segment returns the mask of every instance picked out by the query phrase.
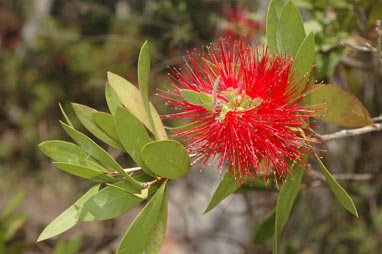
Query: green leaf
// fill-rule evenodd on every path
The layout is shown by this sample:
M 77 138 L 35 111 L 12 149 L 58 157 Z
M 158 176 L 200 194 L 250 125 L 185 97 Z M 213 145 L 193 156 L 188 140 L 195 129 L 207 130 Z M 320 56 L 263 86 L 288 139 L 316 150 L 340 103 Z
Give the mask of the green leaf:
M 139 166 L 148 174 L 152 176 L 156 176 L 145 164 L 142 157 L 141 152 L 144 145 L 152 141 L 143 125 L 127 110 L 119 106 L 116 111 L 115 120 L 116 129 L 122 144 L 124 148 Z
M 212 98 L 208 94 L 201 92 L 199 94 L 199 98 L 202 103 L 202 106 L 209 111 L 214 112 L 214 108 L 212 104 L 213 102 Z
M 288 220 L 298 193 L 298 190 L 304 173 L 304 169 L 300 167 L 298 163 L 294 162 L 291 167 L 290 174 L 288 174 L 282 187 L 281 188 L 277 202 L 276 208 L 275 229 L 273 249 L 273 254 L 277 254 L 278 248 L 279 239 L 284 228 Z M 292 173 L 293 177 L 290 177 Z
M 118 180 L 108 176 L 103 172 L 98 171 L 91 168 L 85 167 L 80 165 L 62 162 L 53 162 L 54 165 L 58 168 L 64 171 L 77 176 L 97 182 L 114 182 Z
M 372 8 L 368 16 L 368 25 L 370 26 L 376 22 L 377 20 L 381 18 L 382 8 L 382 2 L 380 1 L 375 1 L 370 7 Z
M 81 247 L 82 241 L 82 237 L 80 236 L 72 240 L 66 241 L 62 239 L 60 239 L 58 243 L 55 246 L 53 252 L 53 254 L 78 254 Z
M 352 127 L 358 127 L 373 124 L 369 113 L 360 101 L 352 94 L 341 87 L 328 84 L 330 85 L 316 85 L 312 92 L 309 96 L 309 100 L 311 105 L 317 105 L 318 108 L 322 108 L 323 110 L 318 111 L 315 116 L 317 118 L 323 121 L 334 124 L 343 126 Z
M 97 112 L 97 110 L 91 108 L 84 105 L 73 103 L 72 102 L 72 106 L 77 116 L 80 121 L 90 133 L 91 133 L 96 137 L 107 144 L 113 147 L 122 151 L 123 151 L 123 148 L 121 144 L 116 140 L 112 138 L 102 129 L 96 124 L 93 118 L 93 113 Z
M 108 84 L 106 84 L 105 91 L 105 95 L 107 104 L 110 111 L 112 115 L 114 115 L 117 107 L 120 106 L 122 106 L 122 103 L 118 95 L 112 87 Z
M 310 76 L 314 62 L 315 52 L 315 46 L 314 37 L 313 33 L 310 33 L 303 41 L 298 50 L 296 56 L 294 66 L 296 72 L 300 75 L 296 80 L 300 80 L 303 76 L 305 76 L 304 80 L 301 81 L 299 85 L 299 90 L 303 90 L 305 87 L 308 80 Z
M 101 185 L 97 184 L 90 189 L 79 199 L 71 206 L 67 209 L 50 223 L 43 231 L 39 236 L 37 241 L 42 241 L 55 236 L 64 232 L 71 228 L 77 223 L 78 219 L 79 211 L 85 202 L 98 192 L 100 186 Z
M 128 230 L 121 241 L 119 246 L 117 250 L 117 254 L 132 254 L 143 253 L 148 244 L 148 242 L 152 236 L 153 232 L 154 232 L 164 199 L 166 182 L 163 182 L 159 189 L 149 201 L 134 220 L 130 226 Z
M 5 240 L 3 236 L 3 232 L 0 231 L 0 253 L 5 253 L 6 245 Z
M 46 141 L 39 144 L 38 146 L 41 151 L 47 156 L 52 159 L 57 161 L 73 163 L 79 163 L 87 157 L 88 157 L 88 155 L 82 148 L 75 144 L 69 142 L 58 140 L 49 140 L 51 141 Z
M 148 41 L 145 41 L 141 48 L 138 61 L 138 80 L 139 88 L 144 107 L 146 113 L 146 117 L 149 119 L 149 123 L 155 137 L 157 141 L 158 140 L 160 139 L 157 132 L 153 119 L 151 109 L 150 111 L 149 96 L 148 98 L 149 90 L 150 68 L 150 54 Z
M 218 205 L 222 201 L 231 194 L 237 191 L 240 192 L 246 192 L 249 190 L 254 191 L 252 190 L 257 190 L 272 191 L 277 190 L 275 186 L 274 182 L 269 179 L 266 184 L 263 177 L 259 177 L 250 183 L 246 182 L 245 176 L 244 175 L 240 181 L 240 178 L 235 176 L 231 174 L 227 171 L 220 182 L 213 195 L 207 207 L 204 212 L 204 214 L 208 212 Z
M 187 89 L 181 89 L 179 90 L 184 100 L 192 104 L 197 105 L 202 105 L 203 103 L 200 97 L 200 93 L 197 92 L 193 90 Z
M 158 217 L 155 227 L 146 247 L 146 254 L 155 254 L 159 253 L 159 251 L 163 243 L 166 234 L 167 222 L 167 207 L 168 205 L 166 192 L 165 191 L 162 204 L 159 216 Z
M 1 214 L 1 218 L 4 219 L 10 215 L 21 203 L 25 198 L 25 194 L 24 192 L 20 192 L 15 196 L 13 197 L 5 207 L 2 212 Z
M 289 243 L 285 248 L 285 249 L 284 253 L 287 254 L 296 254 L 298 253 L 296 249 Z
M 190 167 L 190 158 L 186 150 L 179 142 L 172 140 L 164 140 L 158 141 L 151 142 L 145 145 L 142 150 L 142 157 L 146 165 L 156 174 L 163 177 L 171 179 L 175 179 L 184 176 L 188 171 Z
M 147 116 L 141 96 L 139 90 L 135 86 L 125 79 L 115 74 L 108 72 L 108 82 L 113 88 L 116 92 L 120 99 L 122 103 L 138 120 L 144 124 L 146 128 L 150 130 L 153 134 L 153 129 L 151 128 L 150 121 Z M 150 108 L 156 130 L 160 139 L 167 139 L 167 135 L 162 122 L 159 115 L 151 103 L 150 104 Z
M 330 173 L 317 155 L 315 153 L 315 157 L 323 173 L 324 174 L 328 184 L 334 194 L 336 198 L 344 208 L 357 217 L 358 217 L 358 213 L 354 203 L 351 198 L 343 188 Z
M 255 243 L 253 244 L 261 244 L 265 242 L 267 240 L 271 238 L 274 234 L 275 226 L 274 228 L 275 223 L 276 211 L 274 208 L 267 216 L 259 225 L 256 230 L 253 242 Z
M 119 164 L 103 149 L 99 146 L 92 140 L 88 137 L 67 125 L 61 122 L 61 124 L 68 135 L 88 153 L 88 154 L 96 159 L 105 166 L 108 170 L 113 171 L 115 170 L 125 177 L 128 180 L 140 186 L 140 183 L 135 180 L 123 170 Z
M 245 176 L 242 176 L 242 183 L 241 187 L 236 191 L 238 192 L 243 193 L 255 190 L 260 191 L 270 191 L 268 192 L 277 191 L 277 192 L 280 190 L 278 190 L 274 180 L 271 178 L 265 180 L 263 176 L 258 176 L 256 180 L 255 178 L 252 183 L 252 181 L 245 182 Z M 240 184 L 240 182 L 238 179 L 238 184 Z
M 119 141 L 119 137 L 117 132 L 116 129 L 114 116 L 110 114 L 103 112 L 94 112 L 92 115 L 92 117 L 95 123 L 108 135 L 113 139 L 117 141 L 118 141 L 119 144 L 122 148 L 122 146 Z
M 67 252 L 63 254 L 78 254 L 81 247 L 82 241 L 83 240 L 82 236 L 79 236 L 73 239 L 68 241 L 66 245 L 67 245 Z
M 24 226 L 27 220 L 27 218 L 26 214 L 16 214 L 18 215 L 13 215 L 7 218 L 5 219 L 7 220 L 2 221 L 2 226 L 4 229 L 3 234 L 4 232 L 3 237 L 5 241 L 8 241 L 15 237 L 16 233 Z
M 239 179 L 235 179 L 235 176 L 231 174 L 227 171 L 220 182 L 211 199 L 205 211 L 204 210 L 204 214 L 210 211 L 211 210 L 227 197 L 231 194 L 235 192 L 240 186 Z
M 76 164 L 94 169 L 98 171 L 108 172 L 104 167 L 99 164 L 96 160 L 89 156 L 82 148 L 75 144 L 69 142 L 58 140 L 52 140 L 50 141 L 45 141 L 38 145 L 39 149 L 48 157 L 56 161 L 63 162 L 71 163 L 72 164 Z
M 266 22 L 266 36 L 269 52 L 270 54 L 274 54 L 278 52 L 277 41 L 276 37 L 277 25 L 278 18 L 277 16 L 275 4 L 275 0 L 271 0 L 269 5 L 268 8 Z
M 305 37 L 305 32 L 303 22 L 301 16 L 299 12 L 295 6 L 290 0 L 285 5 L 281 11 L 280 17 L 278 22 L 276 35 L 277 41 L 278 51 L 281 52 L 285 51 L 293 56 L 295 56 L 299 48 Z
M 260 224 L 257 228 L 255 234 L 253 242 L 256 244 L 262 244 L 266 241 L 274 236 L 275 228 L 276 211 L 274 208 Z M 291 210 L 291 214 L 293 212 L 297 204 L 301 197 L 300 193 L 298 193 L 297 197 L 296 197 Z
M 200 92 L 199 94 L 199 98 L 203 104 L 204 103 L 211 104 L 213 102 L 211 96 L 203 92 Z
M 282 9 L 287 1 L 285 0 L 271 0 L 273 3 L 277 16 L 278 17 L 279 17 L 282 10 Z
M 119 187 L 124 190 L 126 190 L 126 192 L 119 189 L 113 186 L 108 186 L 104 188 L 97 193 L 84 203 L 83 208 L 79 217 L 79 221 L 99 221 L 111 219 L 118 217 L 126 213 L 140 204 L 144 200 L 137 197 L 128 193 L 128 192 L 135 193 L 139 193 L 140 189 L 128 181 L 123 180 L 116 183 L 114 185 Z
M 72 127 L 73 127 L 73 126 L 69 118 L 63 108 L 61 104 L 62 103 L 59 103 L 59 107 L 61 111 L 61 112 L 63 115 L 68 124 Z

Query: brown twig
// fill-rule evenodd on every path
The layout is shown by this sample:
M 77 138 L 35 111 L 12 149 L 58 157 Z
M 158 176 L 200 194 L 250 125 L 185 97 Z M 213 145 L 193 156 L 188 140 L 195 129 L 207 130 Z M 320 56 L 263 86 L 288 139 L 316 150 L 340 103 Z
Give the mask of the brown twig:
M 166 179 L 163 177 L 157 177 L 157 178 L 149 182 L 142 183 L 141 185 L 142 189 L 143 187 L 144 189 L 149 187 L 154 184 L 163 179 Z

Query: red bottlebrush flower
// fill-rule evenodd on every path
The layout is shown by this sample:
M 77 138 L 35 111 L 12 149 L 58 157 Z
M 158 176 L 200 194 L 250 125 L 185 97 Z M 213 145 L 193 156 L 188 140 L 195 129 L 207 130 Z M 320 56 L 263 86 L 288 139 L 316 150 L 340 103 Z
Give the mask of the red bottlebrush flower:
M 188 124 L 175 130 L 174 136 L 182 139 L 188 150 L 196 159 L 204 161 L 203 167 L 209 159 L 220 158 L 218 169 L 227 163 L 231 173 L 236 175 L 255 178 L 260 172 L 267 179 L 270 174 L 283 178 L 288 173 L 290 161 L 296 161 L 302 165 L 306 164 L 300 155 L 313 151 L 310 142 L 301 132 L 309 133 L 308 122 L 315 110 L 310 107 L 298 104 L 310 90 L 310 84 L 304 89 L 299 89 L 298 85 L 303 79 L 299 80 L 293 68 L 294 60 L 282 54 L 270 56 L 266 47 L 260 47 L 256 48 L 243 42 L 227 43 L 222 38 L 219 49 L 208 48 L 202 55 L 196 56 L 189 53 L 184 69 L 173 69 L 170 80 L 177 90 L 167 93 L 180 98 L 187 92 L 194 95 L 194 101 L 166 96 L 169 105 L 173 105 L 180 112 L 163 117 L 185 120 Z

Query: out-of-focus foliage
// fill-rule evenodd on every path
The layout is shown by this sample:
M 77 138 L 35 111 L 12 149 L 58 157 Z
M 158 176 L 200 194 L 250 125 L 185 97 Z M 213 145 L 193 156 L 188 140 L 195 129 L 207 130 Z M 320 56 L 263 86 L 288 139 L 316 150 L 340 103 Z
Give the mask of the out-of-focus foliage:
M 23 240 L 23 237 L 18 234 L 22 234 L 21 229 L 25 224 L 27 218 L 25 214 L 19 214 L 15 212 L 15 211 L 24 199 L 26 193 L 19 193 L 18 195 L 14 196 L 8 204 L 7 203 L 1 211 L 0 209 L 0 253 L 15 254 L 22 254 L 27 247 L 27 242 Z
M 374 25 L 377 19 L 382 18 L 382 1 L 364 0 L 349 1 L 345 0 L 295 0 L 296 5 L 306 10 L 310 17 L 304 26 L 308 34 L 311 30 L 315 35 L 315 41 L 319 51 L 315 62 L 319 71 L 316 77 L 319 81 L 323 80 L 327 81 L 333 74 L 337 65 L 340 63 L 344 48 L 339 46 L 340 42 L 344 40 L 350 40 L 356 43 L 366 42 L 370 40 L 376 41 L 377 37 Z
M 205 42 L 213 40 L 215 22 L 205 22 L 206 17 L 218 15 L 219 7 L 218 3 L 206 3 L 199 1 L 125 1 L 74 1 L 27 1 L 19 0 L 0 5 L 0 31 L 1 39 L 0 62 L 5 63 L 0 66 L 0 109 L 0 147 L 0 171 L 14 168 L 27 170 L 40 169 L 40 154 L 36 152 L 35 144 L 42 140 L 58 136 L 62 133 L 54 123 L 60 115 L 56 104 L 61 101 L 68 109 L 68 99 L 101 108 L 105 106 L 103 95 L 106 70 L 122 74 L 136 84 L 136 64 L 140 45 L 147 38 L 152 46 L 152 69 L 159 81 L 166 79 L 167 66 L 173 64 L 171 58 L 181 55 L 188 49 Z M 215 14 L 210 12 L 215 9 Z
M 77 237 L 77 238 L 68 241 L 62 240 L 58 241 L 58 242 L 54 248 L 53 253 L 54 254 L 78 254 L 79 252 L 80 246 L 81 248 L 82 239 L 81 237 Z

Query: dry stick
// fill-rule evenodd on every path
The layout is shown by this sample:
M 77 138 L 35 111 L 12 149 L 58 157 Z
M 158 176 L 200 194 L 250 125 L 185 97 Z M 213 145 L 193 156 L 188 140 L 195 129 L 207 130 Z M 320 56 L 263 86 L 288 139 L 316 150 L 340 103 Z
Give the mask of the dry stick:
M 343 130 L 330 134 L 323 135 L 319 135 L 318 137 L 321 142 L 325 142 L 336 139 L 341 138 L 349 137 L 352 136 L 356 136 L 364 134 L 371 132 L 377 131 L 381 131 L 382 129 L 382 123 L 374 123 L 373 125 L 369 125 L 364 127 L 358 128 L 353 129 Z
M 382 121 L 382 115 L 380 115 L 380 116 L 372 118 L 371 120 L 374 122 Z
M 371 52 L 376 56 L 377 56 L 380 61 L 382 62 L 382 20 L 377 20 L 376 23 L 376 32 L 378 33 L 377 46 L 375 47 L 373 46 L 369 43 L 365 43 L 362 45 L 360 45 L 344 41 L 340 43 L 344 46 L 347 46 L 357 51 L 364 52 Z

